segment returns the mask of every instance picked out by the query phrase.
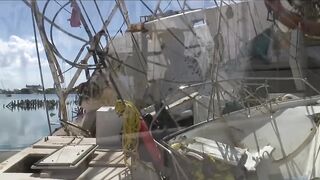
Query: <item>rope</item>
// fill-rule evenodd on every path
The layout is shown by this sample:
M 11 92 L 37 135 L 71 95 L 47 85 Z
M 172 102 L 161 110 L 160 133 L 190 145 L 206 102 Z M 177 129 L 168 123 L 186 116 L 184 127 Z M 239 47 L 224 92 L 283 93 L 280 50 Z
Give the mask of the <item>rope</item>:
M 115 107 L 116 113 L 123 117 L 123 126 L 122 145 L 125 156 L 125 163 L 128 167 L 129 166 L 128 159 L 129 155 L 131 158 L 131 165 L 135 165 L 136 159 L 140 158 L 139 157 L 138 152 L 139 139 L 140 121 L 140 113 L 133 103 L 132 103 L 128 101 L 117 100 Z
M 37 37 L 36 33 L 35 20 L 33 14 L 32 8 L 31 7 L 31 12 L 33 27 L 34 34 L 36 47 L 38 63 L 40 75 L 42 87 L 44 102 L 47 102 L 46 98 L 46 94 L 45 92 L 43 76 L 42 69 L 41 65 L 40 60 L 39 50 Z M 52 135 L 52 132 L 50 122 L 49 116 L 48 109 L 47 105 L 45 103 L 45 108 L 47 120 L 49 131 L 50 135 Z

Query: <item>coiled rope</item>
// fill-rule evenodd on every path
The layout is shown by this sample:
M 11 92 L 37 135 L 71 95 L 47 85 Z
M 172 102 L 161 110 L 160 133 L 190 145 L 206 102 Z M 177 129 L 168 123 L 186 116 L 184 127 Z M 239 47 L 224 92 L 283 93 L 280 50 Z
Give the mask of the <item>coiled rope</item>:
M 135 161 L 139 158 L 138 149 L 139 141 L 140 119 L 140 113 L 137 109 L 134 104 L 128 101 L 125 101 L 117 100 L 115 107 L 115 111 L 123 118 L 123 124 L 122 145 L 125 156 L 125 162 L 128 167 L 130 165 L 128 162 L 128 157 L 131 157 L 131 165 L 133 165 L 134 166 L 135 165 Z

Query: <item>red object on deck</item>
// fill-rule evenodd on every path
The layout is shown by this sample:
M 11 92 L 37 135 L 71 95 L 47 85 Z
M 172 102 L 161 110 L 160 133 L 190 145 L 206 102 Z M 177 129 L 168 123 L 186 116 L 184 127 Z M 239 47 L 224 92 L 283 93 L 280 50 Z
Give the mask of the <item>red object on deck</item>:
M 155 164 L 158 165 L 162 166 L 164 164 L 163 161 L 160 150 L 158 148 L 155 143 L 153 138 L 150 132 L 149 131 L 148 127 L 144 120 L 142 118 L 140 125 L 140 136 L 143 140 L 144 144 L 152 159 Z

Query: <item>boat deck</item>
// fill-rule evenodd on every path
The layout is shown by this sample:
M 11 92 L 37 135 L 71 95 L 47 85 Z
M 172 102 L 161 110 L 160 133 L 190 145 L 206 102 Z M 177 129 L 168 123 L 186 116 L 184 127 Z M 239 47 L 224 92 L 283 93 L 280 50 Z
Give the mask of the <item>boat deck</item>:
M 47 179 L 45 178 L 54 179 L 131 179 L 129 171 L 124 162 L 124 158 L 122 150 L 112 149 L 95 149 L 92 154 L 88 155 L 79 166 L 61 169 L 57 168 L 46 167 L 43 169 L 37 169 L 33 166 L 38 163 L 51 154 L 60 150 L 64 147 L 69 146 L 74 147 L 78 146 L 91 145 L 96 146 L 96 138 L 73 137 L 67 136 L 49 136 L 42 139 L 33 145 L 12 156 L 0 164 L 0 179 Z M 68 158 L 59 155 L 55 158 L 57 162 L 66 161 L 60 158 Z M 77 156 L 80 154 L 78 153 L 73 156 Z

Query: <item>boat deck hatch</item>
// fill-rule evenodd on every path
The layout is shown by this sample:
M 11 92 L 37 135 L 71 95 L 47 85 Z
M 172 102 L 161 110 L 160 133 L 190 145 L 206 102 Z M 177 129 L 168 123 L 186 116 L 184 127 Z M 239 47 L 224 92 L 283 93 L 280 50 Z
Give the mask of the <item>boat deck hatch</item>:
M 39 154 L 29 154 L 16 163 L 4 172 L 9 173 L 35 173 L 39 172 L 39 170 L 31 168 L 33 164 L 46 156 L 47 155 Z
M 39 161 L 32 166 L 32 169 L 74 169 L 76 168 L 85 160 L 91 155 L 92 155 L 94 151 L 97 147 L 97 145 L 67 145 L 63 147 L 52 153 Z

